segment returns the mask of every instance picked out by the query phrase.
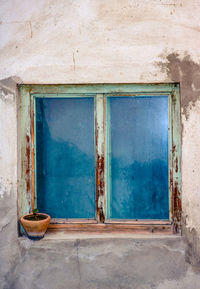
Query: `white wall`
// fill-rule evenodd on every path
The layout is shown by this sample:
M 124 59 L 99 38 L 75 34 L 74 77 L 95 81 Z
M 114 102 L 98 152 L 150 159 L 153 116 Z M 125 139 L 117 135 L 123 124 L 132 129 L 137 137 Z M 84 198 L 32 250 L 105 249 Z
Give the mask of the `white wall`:
M 199 223 L 200 215 L 200 155 L 199 151 L 200 135 L 199 125 L 200 121 L 200 79 L 199 75 L 200 71 L 200 2 L 195 0 L 74 0 L 0 0 L 0 79 L 15 77 L 17 82 L 26 83 L 48 84 L 53 83 L 97 83 L 110 82 L 114 83 L 137 82 L 161 82 L 180 81 L 182 98 L 182 122 L 183 126 L 182 139 L 182 168 L 183 184 L 182 189 L 184 217 L 189 230 L 195 229 L 200 237 L 200 227 Z M 16 197 L 17 144 L 16 125 L 16 105 L 7 82 L 2 81 L 4 89 L 0 98 L 0 127 L 1 131 L 0 146 L 0 203 L 8 194 L 12 185 Z M 7 221 L 3 220 L 1 226 L 3 227 Z M 173 60 L 178 64 L 173 66 Z M 198 77 L 193 80 L 193 75 Z M 190 76 L 190 82 L 186 81 Z

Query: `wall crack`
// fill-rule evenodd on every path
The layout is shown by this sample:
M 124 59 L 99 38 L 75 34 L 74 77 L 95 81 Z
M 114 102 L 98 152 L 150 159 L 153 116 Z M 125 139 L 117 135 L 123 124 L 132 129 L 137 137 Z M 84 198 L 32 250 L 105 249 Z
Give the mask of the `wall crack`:
M 75 242 L 76 250 L 76 255 L 78 267 L 79 282 L 79 284 L 78 288 L 81 289 L 81 283 L 82 279 L 81 275 L 80 264 L 79 252 L 79 248 L 80 240 L 76 240 Z
M 7 223 L 3 226 L 1 227 L 0 232 L 0 233 L 4 231 L 10 223 L 9 221 L 8 223 Z

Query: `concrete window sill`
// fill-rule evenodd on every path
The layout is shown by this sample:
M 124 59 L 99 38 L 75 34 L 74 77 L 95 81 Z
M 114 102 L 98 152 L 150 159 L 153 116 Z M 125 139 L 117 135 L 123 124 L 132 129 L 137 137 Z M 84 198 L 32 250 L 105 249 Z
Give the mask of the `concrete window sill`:
M 179 234 L 153 234 L 155 233 L 149 234 L 136 234 L 126 233 L 126 234 L 118 232 L 114 233 L 100 233 L 96 232 L 92 233 L 82 232 L 67 232 L 62 231 L 58 232 L 48 232 L 46 233 L 44 238 L 38 241 L 29 241 L 32 242 L 38 243 L 42 242 L 42 243 L 47 241 L 54 240 L 75 240 L 80 239 L 78 240 L 84 239 L 82 240 L 91 239 L 180 239 L 183 237 Z M 24 242 L 25 240 L 29 240 L 27 237 L 23 236 L 19 238 L 20 242 Z

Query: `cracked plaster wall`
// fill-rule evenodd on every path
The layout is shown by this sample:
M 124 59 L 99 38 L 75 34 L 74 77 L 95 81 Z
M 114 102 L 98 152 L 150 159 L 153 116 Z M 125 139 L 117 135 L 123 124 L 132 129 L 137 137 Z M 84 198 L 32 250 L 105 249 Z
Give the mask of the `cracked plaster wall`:
M 184 231 L 188 245 L 187 254 L 187 261 L 198 266 L 200 253 L 199 243 L 200 229 L 199 223 L 200 215 L 200 156 L 199 152 L 200 134 L 199 124 L 200 120 L 200 26 L 199 21 L 200 9 L 199 0 L 122 0 L 114 1 L 96 0 L 78 1 L 32 0 L 1 0 L 0 5 L 0 80 L 0 135 L 0 231 L 1 265 L 0 272 L 1 284 L 5 283 L 15 265 L 13 261 L 19 254 L 17 242 L 17 160 L 19 156 L 17 152 L 17 100 L 16 83 L 101 83 L 108 82 L 119 83 L 130 82 L 134 83 L 149 82 L 181 82 L 182 127 L 182 188 Z
M 6 284 L 18 255 L 17 236 L 17 196 L 17 127 L 16 104 L 16 83 L 11 80 L 7 82 L 5 81 L 0 81 L 0 153 L 0 253 L 0 288 Z

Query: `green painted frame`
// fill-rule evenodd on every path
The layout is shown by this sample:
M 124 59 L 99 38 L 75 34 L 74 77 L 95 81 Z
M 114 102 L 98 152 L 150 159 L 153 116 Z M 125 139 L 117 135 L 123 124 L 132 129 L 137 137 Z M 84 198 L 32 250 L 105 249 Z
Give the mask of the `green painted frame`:
M 180 107 L 180 88 L 178 83 L 168 83 L 158 84 L 154 84 L 82 84 L 50 85 L 29 85 L 23 84 L 18 86 L 20 95 L 19 140 L 20 156 L 19 177 L 20 183 L 18 191 L 18 217 L 30 212 L 35 205 L 35 148 L 35 134 L 34 130 L 35 124 L 35 119 L 34 115 L 35 109 L 34 98 L 42 95 L 46 95 L 54 97 L 82 96 L 95 95 L 95 131 L 96 153 L 96 222 L 100 229 L 105 227 L 114 229 L 114 225 L 128 224 L 134 226 L 140 225 L 145 226 L 151 225 L 156 226 L 156 225 L 165 226 L 172 225 L 173 232 L 180 232 L 181 226 L 181 145 L 181 130 Z M 112 221 L 107 220 L 107 184 L 109 184 L 109 177 L 107 167 L 108 162 L 107 155 L 107 137 L 106 128 L 107 124 L 106 101 L 106 96 L 113 96 L 121 94 L 119 96 L 128 95 L 134 96 L 143 95 L 156 95 L 160 94 L 169 96 L 169 117 L 171 124 L 169 136 L 169 142 L 170 146 L 169 153 L 169 158 L 170 218 L 169 222 L 157 221 L 131 221 L 127 220 L 123 221 Z M 63 224 L 72 223 L 72 220 L 58 220 L 53 220 L 53 224 Z M 74 224 L 79 224 L 86 223 L 85 231 L 92 221 L 74 220 Z M 53 229 L 57 225 L 52 225 Z

